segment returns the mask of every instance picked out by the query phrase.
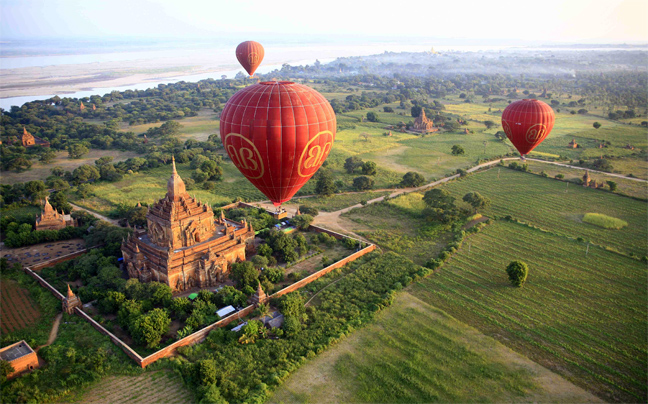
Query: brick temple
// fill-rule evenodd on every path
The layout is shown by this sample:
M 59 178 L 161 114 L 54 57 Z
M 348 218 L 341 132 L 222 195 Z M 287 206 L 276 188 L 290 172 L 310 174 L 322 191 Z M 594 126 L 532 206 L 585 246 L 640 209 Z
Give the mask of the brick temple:
M 167 184 L 167 195 L 150 207 L 146 216 L 148 231 L 137 230 L 123 242 L 121 249 L 129 278 L 137 278 L 142 282 L 156 281 L 168 284 L 175 291 L 182 291 L 197 287 L 208 287 L 224 281 L 230 272 L 230 264 L 246 260 L 246 252 L 252 252 L 255 234 L 252 226 L 244 221 L 238 222 L 226 219 L 223 214 L 215 219 L 212 208 L 187 194 L 184 182 L 178 174 L 173 159 L 173 172 Z
M 51 205 L 46 196 L 45 200 L 45 204 L 41 215 L 36 219 L 35 226 L 35 230 L 59 230 L 69 226 L 76 226 L 77 224 L 75 219 L 71 218 L 71 216 L 55 210 Z
M 422 108 L 420 115 L 416 118 L 414 122 L 411 130 L 415 132 L 426 134 L 427 133 L 431 133 L 439 131 L 439 128 L 435 127 L 433 121 L 426 117 L 424 108 Z

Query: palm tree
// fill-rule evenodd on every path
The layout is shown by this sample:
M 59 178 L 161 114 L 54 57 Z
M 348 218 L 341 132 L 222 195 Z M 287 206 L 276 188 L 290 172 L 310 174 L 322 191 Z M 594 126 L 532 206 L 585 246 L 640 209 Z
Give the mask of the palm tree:
M 262 317 L 264 325 L 265 327 L 265 321 L 266 321 L 265 317 L 270 314 L 269 304 L 260 304 L 257 309 L 260 316 Z

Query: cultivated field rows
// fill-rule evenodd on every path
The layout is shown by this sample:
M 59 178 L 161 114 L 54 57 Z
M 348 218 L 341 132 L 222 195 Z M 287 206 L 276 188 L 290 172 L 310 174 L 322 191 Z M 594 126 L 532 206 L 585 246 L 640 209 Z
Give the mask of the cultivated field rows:
M 40 316 L 37 305 L 33 301 L 29 295 L 29 292 L 25 289 L 20 287 L 16 282 L 8 280 L 0 281 L 1 291 L 1 330 L 3 335 L 15 331 L 25 328 L 35 323 Z

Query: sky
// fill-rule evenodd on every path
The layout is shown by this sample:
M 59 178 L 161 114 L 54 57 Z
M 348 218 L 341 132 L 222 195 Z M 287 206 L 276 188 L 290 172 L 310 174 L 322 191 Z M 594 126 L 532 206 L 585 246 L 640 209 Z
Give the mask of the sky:
M 378 1 L 326 0 L 278 0 L 272 1 L 238 0 L 0 0 L 0 40 L 42 38 L 82 38 L 111 39 L 128 37 L 181 39 L 230 37 L 238 39 L 248 36 L 268 34 L 291 37 L 297 41 L 312 37 L 358 40 L 371 37 L 409 42 L 421 38 L 436 38 L 450 42 L 506 44 L 533 43 L 648 43 L 648 0 L 545 0 L 541 1 L 505 0 L 466 0 L 389 2 L 387 7 Z

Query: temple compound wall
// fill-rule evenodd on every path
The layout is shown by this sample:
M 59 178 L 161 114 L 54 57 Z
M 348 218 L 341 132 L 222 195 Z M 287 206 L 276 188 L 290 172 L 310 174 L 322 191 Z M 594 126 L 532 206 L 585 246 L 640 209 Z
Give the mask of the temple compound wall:
M 215 218 L 211 207 L 193 198 L 186 192 L 185 185 L 177 172 L 173 161 L 173 173 L 167 184 L 167 194 L 155 204 L 150 206 L 146 218 L 149 231 L 137 230 L 123 243 L 121 248 L 125 265 L 130 278 L 136 278 L 143 282 L 155 281 L 168 284 L 174 291 L 182 291 L 196 287 L 204 288 L 215 285 L 226 280 L 232 263 L 245 261 L 247 253 L 253 252 L 255 234 L 252 226 L 244 221 L 238 222 L 226 219 L 222 213 L 219 218 Z

